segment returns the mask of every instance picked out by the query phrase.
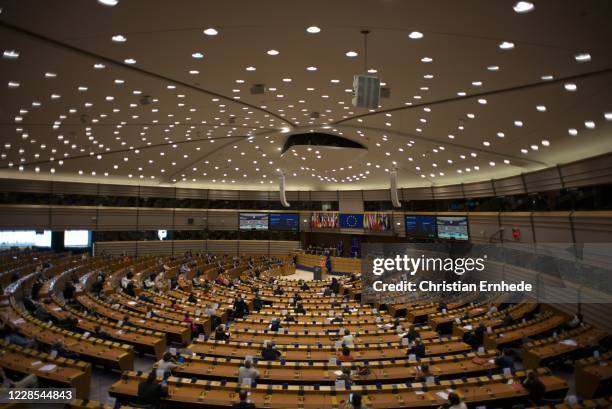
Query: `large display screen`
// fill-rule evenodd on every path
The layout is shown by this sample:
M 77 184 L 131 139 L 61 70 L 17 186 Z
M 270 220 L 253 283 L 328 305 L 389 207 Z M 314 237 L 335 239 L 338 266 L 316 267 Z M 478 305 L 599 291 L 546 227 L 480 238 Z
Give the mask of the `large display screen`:
M 51 231 L 47 230 L 43 231 L 25 230 L 23 231 L 0 231 L 0 248 L 17 247 L 28 247 L 32 246 L 37 247 L 51 247 Z
M 339 220 L 340 228 L 350 228 L 363 229 L 364 226 L 363 221 L 363 214 L 340 214 Z
M 240 230 L 268 230 L 268 214 L 264 213 L 239 213 L 239 222 Z
M 464 240 L 468 240 L 469 238 L 467 217 L 463 216 L 437 216 L 437 230 L 438 238 L 445 239 Z
M 269 216 L 269 226 L 270 230 L 289 231 L 298 231 L 299 227 L 299 215 L 294 213 L 271 213 Z
M 64 247 L 71 248 L 69 247 L 76 248 L 91 247 L 91 232 L 87 230 L 68 230 L 64 232 Z
M 419 238 L 436 238 L 437 224 L 436 216 L 420 216 L 407 215 L 405 218 L 405 225 L 406 237 Z

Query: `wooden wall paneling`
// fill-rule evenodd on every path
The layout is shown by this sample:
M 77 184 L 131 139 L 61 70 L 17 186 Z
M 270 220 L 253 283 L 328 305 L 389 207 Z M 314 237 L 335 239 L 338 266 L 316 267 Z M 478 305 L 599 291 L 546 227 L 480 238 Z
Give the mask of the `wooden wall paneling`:
M 95 230 L 97 227 L 97 208 L 92 206 L 51 206 L 50 228 L 54 230 Z
M 120 208 L 100 207 L 98 210 L 98 229 L 101 231 L 133 231 L 138 230 L 138 208 Z
M 493 181 L 482 181 L 484 182 L 468 183 L 463 185 L 464 194 L 466 198 L 491 197 L 495 196 L 495 192 L 493 188 Z
M 238 230 L 239 226 L 239 211 L 219 211 L 209 210 L 207 218 L 208 218 L 208 228 L 211 230 Z
M 493 186 L 497 196 L 513 195 L 518 194 L 522 194 L 526 193 L 521 176 L 519 175 L 515 176 L 501 179 L 495 179 L 493 182 Z
M 35 229 L 33 230 L 49 229 L 50 221 L 50 210 L 49 206 L 28 205 L 0 205 L 0 225 L 2 229 L 8 230 L 12 230 Z
M 559 166 L 566 187 L 575 187 L 602 184 L 607 184 L 612 183 L 612 154 L 607 154 Z
M 571 216 L 573 224 L 576 243 L 612 243 L 612 211 L 585 211 L 583 212 L 573 212 Z
M 556 190 L 563 188 L 563 184 L 556 166 L 539 171 L 527 173 L 523 175 L 528 193 Z
M 447 199 L 460 198 L 464 197 L 462 185 L 458 184 L 457 185 L 439 186 L 433 186 L 433 194 L 436 200 Z
M 498 212 L 478 212 L 468 214 L 468 227 L 471 241 L 475 243 L 489 243 L 493 240 L 492 242 L 499 242 L 499 234 L 495 233 L 499 230 Z
M 138 208 L 138 229 L 142 231 L 147 230 L 156 230 L 161 229 L 170 230 L 174 230 L 174 209 L 170 208 L 165 209 L 163 208 Z

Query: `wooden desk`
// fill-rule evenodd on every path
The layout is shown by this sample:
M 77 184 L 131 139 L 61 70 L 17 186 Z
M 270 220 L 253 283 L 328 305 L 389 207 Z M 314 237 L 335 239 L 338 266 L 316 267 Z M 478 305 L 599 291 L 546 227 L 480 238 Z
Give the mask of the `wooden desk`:
M 493 405 L 502 402 L 516 401 L 526 396 L 528 392 L 519 384 L 526 374 L 519 371 L 513 376 L 495 375 L 491 377 L 470 378 L 454 381 L 441 381 L 439 385 L 427 385 L 427 391 L 423 391 L 424 384 L 414 383 L 409 386 L 405 384 L 380 385 L 380 387 L 365 385 L 353 387 L 352 392 L 361 392 L 370 408 L 435 407 L 447 402 L 438 392 L 447 392 L 451 387 L 470 404 L 480 403 Z M 250 398 L 257 407 L 283 409 L 292 408 L 330 409 L 337 408 L 339 404 L 347 399 L 350 392 L 348 389 L 323 386 L 318 387 L 308 386 L 257 385 L 246 389 L 250 391 Z M 170 408 L 200 407 L 204 406 L 219 408 L 229 407 L 238 400 L 238 385 L 232 382 L 224 383 L 200 380 L 193 382 L 179 378 L 171 377 L 168 381 L 169 396 L 163 399 Z M 139 376 L 133 372 L 124 374 L 126 378 L 115 382 L 109 389 L 109 394 L 121 401 L 132 401 L 137 395 L 138 384 L 146 375 Z M 568 386 L 563 380 L 543 373 L 540 378 L 544 384 L 548 395 L 565 394 Z M 507 383 L 508 379 L 513 379 L 516 383 L 512 385 Z
M 596 343 L 607 336 L 606 332 L 589 327 L 583 327 L 581 328 L 564 333 L 557 337 L 553 337 L 523 345 L 523 366 L 526 368 L 535 368 L 540 366 L 545 362 L 571 353 L 585 347 L 588 343 L 589 339 L 593 339 Z M 568 341 L 570 340 L 576 343 L 576 346 L 562 341 Z
M 46 384 L 57 387 L 72 388 L 76 388 L 76 396 L 80 398 L 85 398 L 89 397 L 90 384 L 91 378 L 91 366 L 85 362 L 62 358 L 53 358 L 48 354 L 6 343 L 0 344 L 0 366 L 6 371 L 12 371 L 25 375 L 34 374 Z M 55 368 L 49 368 L 52 364 Z
M 492 334 L 485 334 L 484 340 L 484 344 L 487 349 L 491 349 L 510 344 L 519 341 L 524 338 L 543 334 L 556 328 L 563 324 L 566 320 L 565 317 L 558 315 L 552 315 L 552 316 L 541 317 L 534 322 L 529 322 L 501 329 Z
M 592 357 L 577 361 L 576 362 L 575 376 L 576 386 L 576 391 L 581 397 L 591 398 L 595 396 L 598 390 L 608 394 L 610 390 L 609 385 L 612 379 L 612 352 L 608 352 L 602 356 L 599 360 Z
M 354 370 L 352 377 L 354 383 L 359 384 L 391 383 L 412 380 L 419 375 L 417 365 L 429 364 L 431 374 L 441 379 L 454 378 L 488 372 L 496 368 L 496 364 L 488 362 L 495 357 L 495 351 L 489 351 L 482 354 L 471 353 L 429 358 L 424 358 L 419 361 L 412 361 L 405 359 L 378 361 L 366 364 L 372 373 L 362 376 L 356 375 Z M 320 384 L 333 384 L 337 378 L 336 372 L 342 367 L 352 368 L 365 366 L 365 363 L 341 362 L 337 365 L 330 365 L 326 362 L 302 362 L 296 361 L 284 364 L 280 362 L 260 361 L 256 366 L 260 373 L 259 383 Z M 184 355 L 185 361 L 172 371 L 173 375 L 190 378 L 195 376 L 201 379 L 237 381 L 238 370 L 245 360 L 237 359 L 206 357 L 194 357 Z M 255 356 L 254 362 L 258 361 Z

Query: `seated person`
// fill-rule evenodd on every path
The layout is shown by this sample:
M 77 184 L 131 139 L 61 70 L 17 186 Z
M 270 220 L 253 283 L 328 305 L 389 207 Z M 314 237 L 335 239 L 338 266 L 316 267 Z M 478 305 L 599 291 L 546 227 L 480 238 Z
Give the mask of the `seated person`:
M 274 318 L 271 322 L 269 326 L 269 330 L 271 331 L 278 332 L 278 331 L 281 327 L 281 324 L 279 319 L 278 318 Z
M 570 329 L 574 329 L 581 325 L 583 321 L 583 315 L 580 313 L 576 313 L 572 318 L 567 324 L 567 328 Z
M 52 345 L 51 349 L 51 353 L 55 352 L 58 357 L 62 357 L 70 359 L 78 360 L 80 356 L 76 353 L 65 349 L 63 340 L 58 340 Z
M 514 359 L 512 355 L 512 351 L 508 349 L 504 349 L 501 354 L 500 356 L 496 357 L 494 361 L 496 365 L 503 369 L 503 368 L 507 368 L 514 369 Z
M 279 286 L 278 286 L 274 288 L 273 294 L 276 295 L 284 295 L 284 290 Z
M 513 321 L 513 319 L 512 315 L 508 312 L 509 313 L 506 313 L 502 321 L 502 326 L 505 327 L 512 325 Z
M 418 332 L 415 328 L 415 327 L 411 325 L 408 331 L 402 338 L 407 338 L 410 342 L 414 342 L 416 340 L 420 338 L 420 336 Z
M 198 301 L 198 300 L 193 293 L 190 293 L 188 298 L 188 302 L 193 303 L 197 303 Z
M 350 348 L 346 346 L 343 346 L 342 349 L 341 356 L 340 354 L 337 358 L 337 360 L 342 361 L 351 361 L 355 359 L 352 357 Z
M 177 363 L 176 360 L 171 356 L 173 355 L 169 352 L 165 352 L 162 358 L 155 364 L 157 365 L 157 369 L 161 370 L 165 373 L 164 374 L 168 373 L 172 373 L 170 372 L 179 365 Z
M 336 380 L 341 380 L 345 381 L 345 385 L 350 386 L 352 385 L 351 368 L 347 366 L 343 366 L 341 369 L 342 374 L 338 376 L 337 376 Z
M 456 393 L 452 392 L 448 394 L 448 409 L 467 409 L 467 405 L 460 398 Z
M 274 342 L 266 342 L 262 351 L 262 358 L 263 360 L 274 361 L 278 359 L 282 356 L 282 354 L 278 349 L 277 351 L 276 346 Z
M 203 311 L 203 314 L 206 315 L 211 316 L 216 314 L 216 308 L 214 308 L 214 305 L 209 305 L 211 304 L 207 305 L 206 305 Z
M 546 391 L 545 386 L 540 379 L 536 371 L 530 371 L 527 376 L 522 385 L 528 392 L 528 396 L 527 398 L 528 404 L 534 405 L 538 405 L 542 400 L 544 396 Z
M 294 313 L 297 314 L 305 314 L 306 312 L 306 311 L 301 303 L 298 303 L 294 309 Z
M 103 330 L 102 329 L 100 325 L 96 325 L 94 329 L 93 337 L 105 340 L 110 340 L 111 338 L 111 336 Z
M 300 290 L 303 291 L 309 291 L 310 289 L 310 288 L 306 282 L 304 281 L 303 280 L 300 286 Z
M 433 378 L 435 382 L 436 381 L 436 377 L 431 373 L 430 368 L 428 364 L 425 363 L 420 365 L 420 367 L 417 367 L 417 372 L 415 377 L 415 381 L 418 382 L 427 382 L 428 378 Z
M 135 297 L 136 296 L 135 291 L 135 286 L 133 281 L 130 281 L 124 289 L 125 290 L 123 290 L 125 294 L 131 297 Z
M 349 400 L 343 402 L 341 409 L 367 409 L 368 407 L 363 403 L 362 402 L 362 395 L 359 393 L 351 393 L 349 396 Z
M 74 285 L 71 281 L 68 281 L 65 285 L 63 291 L 63 296 L 66 301 L 69 301 L 73 299 L 76 289 Z
M 218 325 L 215 331 L 215 340 L 222 341 L 229 341 L 230 339 L 230 335 L 227 331 L 226 333 L 226 328 L 224 324 L 219 324 L 221 325 Z
M 36 388 L 38 385 L 38 379 L 35 374 L 30 374 L 26 376 L 19 380 L 14 381 L 7 377 L 1 366 L 0 369 L 0 391 L 7 388 Z
M 245 390 L 240 390 L 239 395 L 239 397 L 240 401 L 232 405 L 232 409 L 256 409 L 256 407 L 248 398 L 248 392 Z
M 342 338 L 342 344 L 348 347 L 354 347 L 354 337 L 350 332 L 350 330 L 346 329 L 345 328 L 344 335 Z
M 296 320 L 292 315 L 288 314 L 287 314 L 284 319 L 284 322 L 296 322 Z
M 440 302 L 437 309 L 439 313 L 440 312 L 447 311 L 448 309 L 447 304 L 444 302 Z
M 421 358 L 425 356 L 426 355 L 426 351 L 425 346 L 422 341 L 418 339 L 413 346 L 408 349 L 408 354 L 414 354 L 417 358 Z
M 157 382 L 156 375 L 156 371 L 151 371 L 148 375 L 146 380 L 142 381 L 138 384 L 138 397 L 140 402 L 147 405 L 151 408 L 159 408 L 161 404 L 161 398 L 167 396 L 167 387 L 161 385 Z
M 259 376 L 259 372 L 254 366 L 251 360 L 247 359 L 244 363 L 244 365 L 239 368 L 238 375 L 238 382 L 240 385 L 243 384 L 243 380 L 246 378 L 253 380 L 257 379 Z

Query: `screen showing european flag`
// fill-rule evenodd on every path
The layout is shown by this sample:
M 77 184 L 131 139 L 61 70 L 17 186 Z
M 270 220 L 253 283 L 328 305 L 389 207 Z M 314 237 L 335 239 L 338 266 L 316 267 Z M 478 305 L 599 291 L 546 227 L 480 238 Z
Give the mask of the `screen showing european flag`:
M 363 229 L 363 214 L 340 214 L 339 225 L 340 223 L 340 228 L 352 228 Z

